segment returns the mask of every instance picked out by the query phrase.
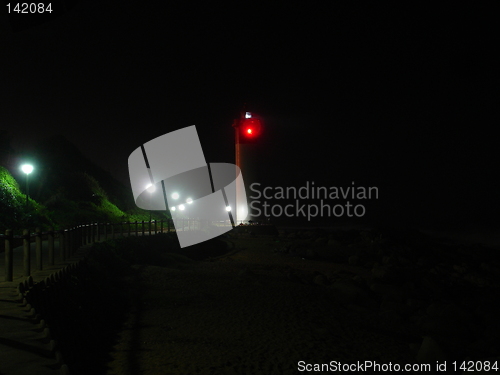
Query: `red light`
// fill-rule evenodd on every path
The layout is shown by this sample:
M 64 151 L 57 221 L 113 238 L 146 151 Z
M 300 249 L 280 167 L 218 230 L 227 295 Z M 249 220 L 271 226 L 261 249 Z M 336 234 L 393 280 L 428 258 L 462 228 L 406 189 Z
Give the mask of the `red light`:
M 253 118 L 246 118 L 242 120 L 242 125 L 241 123 L 242 128 L 241 130 L 243 135 L 248 138 L 254 138 L 259 136 L 261 132 L 261 126 L 262 128 L 261 122 L 259 119 Z

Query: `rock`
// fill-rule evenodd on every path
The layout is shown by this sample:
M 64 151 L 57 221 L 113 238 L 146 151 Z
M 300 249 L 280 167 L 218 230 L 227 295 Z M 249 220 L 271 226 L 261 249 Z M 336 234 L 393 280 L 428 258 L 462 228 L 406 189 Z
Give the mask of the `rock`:
M 395 264 L 397 263 L 397 259 L 393 254 L 389 256 L 383 256 L 382 261 L 383 264 L 388 265 Z
M 429 259 L 425 257 L 419 257 L 417 261 L 417 265 L 421 267 L 424 267 L 428 265 L 429 263 Z
M 304 238 L 312 238 L 314 235 L 314 233 L 310 231 L 305 231 L 301 233 L 301 237 Z
M 353 303 L 359 302 L 359 300 L 363 298 L 364 293 L 363 289 L 357 286 L 352 282 L 347 280 L 339 280 L 334 282 L 331 286 L 334 290 L 338 291 L 341 294 L 346 298 L 348 302 Z
M 486 271 L 490 271 L 491 270 L 491 266 L 488 263 L 482 262 L 480 265 L 481 268 Z
M 390 331 L 399 331 L 404 324 L 404 320 L 401 315 L 397 312 L 393 310 L 381 310 L 378 314 L 380 321 L 384 326 L 384 329 Z
M 453 265 L 453 269 L 457 272 L 461 274 L 465 273 L 466 269 L 466 267 L 458 265 L 454 264 L 456 265 Z
M 290 248 L 289 253 L 292 254 L 300 256 L 304 256 L 305 255 L 307 250 L 302 243 L 293 243 Z
M 324 245 L 328 243 L 328 239 L 324 237 L 320 237 L 316 239 L 315 242 L 321 245 Z
M 317 275 L 316 275 L 313 280 L 314 284 L 321 285 L 328 285 L 328 280 L 326 276 L 321 274 Z
M 340 242 L 337 240 L 333 239 L 329 239 L 327 243 L 328 246 L 335 247 L 340 247 L 342 246 L 341 242 Z
M 404 301 L 405 293 L 403 287 L 390 284 L 374 283 L 369 287 L 372 291 L 383 296 L 383 297 L 387 299 L 391 299 L 397 301 Z
M 418 351 L 416 358 L 420 363 L 434 364 L 437 360 L 441 362 L 446 360 L 446 356 L 440 345 L 430 336 L 424 336 L 422 343 Z
M 441 301 L 430 304 L 425 311 L 425 314 L 422 318 L 419 325 L 424 334 L 434 334 L 445 335 L 451 337 L 463 338 L 465 336 L 470 336 L 475 331 L 474 322 L 471 315 L 452 302 Z
M 386 265 L 382 266 L 375 264 L 371 271 L 371 272 L 373 276 L 374 277 L 378 279 L 383 279 L 388 277 L 390 267 Z
M 317 257 L 316 251 L 315 250 L 311 248 L 307 248 L 305 254 L 306 257 L 310 259 L 313 259 Z
M 292 271 L 288 271 L 286 274 L 287 279 L 293 282 L 301 282 L 301 279 Z
M 439 316 L 454 319 L 466 320 L 471 316 L 463 310 L 453 302 L 449 301 L 439 301 L 433 303 L 427 307 L 426 312 L 428 315 L 435 316 Z
M 474 273 L 469 273 L 464 276 L 464 279 L 475 286 L 480 287 L 485 287 L 490 285 L 489 281 L 485 278 Z
M 246 268 L 242 270 L 238 273 L 238 277 L 241 278 L 247 278 L 255 274 L 247 267 Z
M 490 345 L 487 341 L 483 339 L 480 339 L 476 341 L 471 343 L 467 348 L 467 355 L 472 356 L 476 358 L 480 358 L 484 356 L 485 354 L 490 352 Z
M 406 266 L 410 265 L 413 262 L 407 258 L 403 256 L 397 256 L 397 259 L 400 264 Z
M 419 299 L 412 298 L 408 298 L 406 302 L 406 304 L 410 309 L 414 310 L 422 308 L 424 301 L 423 301 Z
M 348 262 L 349 264 L 354 266 L 358 264 L 359 260 L 359 256 L 355 255 L 353 255 L 348 258 Z
M 380 312 L 394 311 L 396 313 L 403 316 L 408 314 L 410 311 L 410 309 L 405 303 L 391 300 L 390 299 L 386 299 L 381 303 L 380 308 Z

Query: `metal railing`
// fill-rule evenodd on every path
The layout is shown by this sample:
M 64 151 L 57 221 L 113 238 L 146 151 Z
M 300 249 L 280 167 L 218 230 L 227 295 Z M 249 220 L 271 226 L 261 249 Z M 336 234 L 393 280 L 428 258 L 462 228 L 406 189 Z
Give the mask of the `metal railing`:
M 31 244 L 35 242 L 35 270 L 42 270 L 44 266 L 43 261 L 43 241 L 47 241 L 48 261 L 48 266 L 54 266 L 56 261 L 63 262 L 74 254 L 76 250 L 83 246 L 110 239 L 134 235 L 140 236 L 181 231 L 203 230 L 210 226 L 232 226 L 230 221 L 218 221 L 183 218 L 184 219 L 175 219 L 127 222 L 87 223 L 60 230 L 51 230 L 43 232 L 37 227 L 34 233 L 25 228 L 21 234 L 14 234 L 14 230 L 6 230 L 4 235 L 0 233 L 0 253 L 3 249 L 5 255 L 5 282 L 13 281 L 14 259 L 14 249 L 22 246 L 23 276 L 27 277 L 31 275 Z M 237 225 L 245 225 L 252 224 L 252 222 L 242 222 Z
M 34 232 L 24 229 L 21 234 L 15 234 L 13 230 L 6 230 L 4 235 L 0 233 L 0 243 L 5 246 L 0 247 L 0 251 L 4 250 L 5 262 L 5 281 L 13 281 L 14 259 L 14 249 L 22 246 L 23 276 L 27 277 L 31 275 L 32 268 L 31 261 L 31 244 L 35 242 L 35 270 L 42 270 L 44 266 L 42 260 L 43 241 L 47 241 L 48 261 L 49 266 L 55 265 L 56 261 L 63 262 L 74 254 L 76 250 L 83 246 L 110 239 L 134 235 L 141 236 L 169 232 L 191 230 L 200 230 L 207 221 L 188 219 L 167 219 L 169 220 L 132 222 L 98 223 L 89 223 L 59 230 L 51 230 L 43 232 L 37 227 Z

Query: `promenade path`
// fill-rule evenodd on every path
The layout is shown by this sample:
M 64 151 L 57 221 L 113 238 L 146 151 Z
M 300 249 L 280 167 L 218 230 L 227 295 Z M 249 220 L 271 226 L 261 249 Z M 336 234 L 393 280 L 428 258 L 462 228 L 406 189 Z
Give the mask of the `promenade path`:
M 24 276 L 23 245 L 13 249 L 13 281 L 9 282 L 5 281 L 6 269 L 5 253 L 0 253 L 0 375 L 18 375 L 35 374 L 39 375 L 52 374 L 63 374 L 67 372 L 66 366 L 62 366 L 62 361 L 57 352 L 57 343 L 51 339 L 47 332 L 44 322 L 31 311 L 31 307 L 22 302 L 22 297 L 19 293 L 18 286 L 28 278 Z M 52 274 L 81 259 L 89 249 L 90 245 L 82 246 L 68 259 L 62 260 L 59 254 L 59 244 L 57 239 L 55 245 L 55 265 L 49 265 L 48 240 L 43 240 L 42 245 L 42 270 L 36 270 L 36 259 L 35 242 L 31 243 L 30 249 L 31 267 L 31 276 L 34 283 L 44 280 Z

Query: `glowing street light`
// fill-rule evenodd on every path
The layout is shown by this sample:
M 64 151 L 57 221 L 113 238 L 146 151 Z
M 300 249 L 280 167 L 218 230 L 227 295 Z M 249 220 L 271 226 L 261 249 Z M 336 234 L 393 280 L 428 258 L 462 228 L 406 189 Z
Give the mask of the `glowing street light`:
M 179 194 L 175 192 L 176 193 L 174 193 L 170 196 L 174 199 L 178 199 L 179 198 Z
M 179 210 L 181 210 L 181 211 L 185 209 L 185 207 L 182 203 L 180 206 L 179 204 Z
M 31 164 L 24 164 L 21 166 L 21 170 L 26 174 L 26 205 L 28 204 L 29 190 L 29 174 L 32 173 L 32 172 L 34 168 Z
M 193 203 L 193 200 L 191 198 L 187 198 L 186 201 L 186 203 L 191 204 Z
M 30 174 L 33 170 L 34 169 L 32 165 L 28 164 L 25 164 L 21 166 L 21 170 L 26 174 Z
M 230 206 L 226 206 L 226 208 L 225 208 L 227 212 L 230 212 L 231 211 L 231 207 Z

